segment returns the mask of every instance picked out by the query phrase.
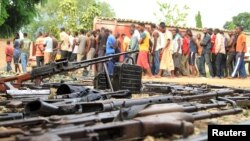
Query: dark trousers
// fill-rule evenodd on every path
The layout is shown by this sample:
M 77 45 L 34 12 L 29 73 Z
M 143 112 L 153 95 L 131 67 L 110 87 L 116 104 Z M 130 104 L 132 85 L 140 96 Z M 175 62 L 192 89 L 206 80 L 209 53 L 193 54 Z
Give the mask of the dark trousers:
M 101 49 L 99 49 L 98 52 L 98 57 L 103 57 L 105 54 L 105 50 Z M 103 64 L 102 63 L 98 63 L 98 69 L 97 67 L 98 73 L 103 72 Z
M 68 57 L 68 51 L 62 51 L 61 49 L 61 59 L 67 59 Z
M 36 59 L 37 67 L 40 67 L 44 65 L 44 56 L 36 56 Z
M 223 63 L 224 65 L 223 60 L 224 54 L 220 53 L 219 52 L 216 56 L 216 62 L 215 60 L 216 70 L 216 76 L 222 78 L 220 77 L 224 77 L 224 72 L 223 65 L 224 67 Z
M 214 73 L 211 61 L 211 60 L 210 56 L 211 58 L 210 53 L 204 53 L 206 54 L 202 54 L 201 58 L 202 56 L 202 60 L 205 60 L 205 62 L 207 65 L 209 69 L 210 75 L 212 77 L 214 77 Z M 205 65 L 203 65 L 203 69 L 205 70 Z
M 153 74 L 155 75 L 158 74 L 160 65 L 160 57 L 159 59 L 160 55 L 159 57 L 160 53 L 159 51 L 155 51 L 154 54 L 153 59 L 152 63 L 153 61 L 152 65 L 152 69 L 151 69 Z
M 198 58 L 197 56 L 196 63 L 199 73 L 199 76 L 206 77 L 205 66 L 205 62 L 204 57 L 199 56 Z
M 227 53 L 226 68 L 228 73 L 227 76 L 231 76 L 231 75 L 233 72 L 233 68 L 234 66 L 236 53 L 234 52 L 229 52 Z
M 222 77 L 227 77 L 226 73 L 227 75 L 226 64 L 226 54 L 222 54 L 222 65 L 221 63 L 222 67 Z
M 7 63 L 7 72 L 11 71 L 12 69 L 11 65 L 11 61 L 10 61 L 8 62 Z
M 213 71 L 214 77 L 216 74 L 216 55 L 217 54 L 213 53 L 211 55 L 211 63 Z
M 70 61 L 72 53 L 73 52 L 68 52 L 67 55 L 67 59 Z
M 69 60 L 72 61 L 76 61 L 77 59 L 77 54 L 76 53 L 72 53 Z

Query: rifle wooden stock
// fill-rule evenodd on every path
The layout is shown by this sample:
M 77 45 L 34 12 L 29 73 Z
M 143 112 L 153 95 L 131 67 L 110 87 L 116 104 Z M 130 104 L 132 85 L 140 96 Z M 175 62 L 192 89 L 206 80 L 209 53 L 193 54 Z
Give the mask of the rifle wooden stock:
M 15 86 L 13 87 L 17 87 L 17 88 L 21 86 L 22 82 L 26 81 L 31 79 L 31 73 L 27 72 L 29 73 L 22 74 L 17 76 L 14 76 L 6 78 L 1 78 L 0 81 L 0 92 L 5 92 L 7 89 L 5 85 L 5 82 L 9 82 L 14 81 L 17 83 L 13 85 Z

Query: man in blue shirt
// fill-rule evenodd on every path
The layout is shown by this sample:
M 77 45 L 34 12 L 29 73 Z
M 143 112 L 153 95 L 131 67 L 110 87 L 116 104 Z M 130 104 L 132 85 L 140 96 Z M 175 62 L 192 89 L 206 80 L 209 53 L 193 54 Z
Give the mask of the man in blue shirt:
M 115 48 L 114 50 L 115 42 L 115 37 L 111 34 L 109 34 L 108 37 L 106 44 L 106 55 L 110 55 L 115 54 Z M 115 63 L 113 59 L 109 61 L 108 62 L 107 64 L 109 75 L 113 75 L 113 73 L 114 63 Z M 105 29 L 107 30 L 109 29 Z M 108 31 L 104 31 L 106 32 Z
M 114 54 L 115 52 L 114 45 L 115 47 L 115 37 L 111 34 L 109 34 L 106 44 L 106 55 Z

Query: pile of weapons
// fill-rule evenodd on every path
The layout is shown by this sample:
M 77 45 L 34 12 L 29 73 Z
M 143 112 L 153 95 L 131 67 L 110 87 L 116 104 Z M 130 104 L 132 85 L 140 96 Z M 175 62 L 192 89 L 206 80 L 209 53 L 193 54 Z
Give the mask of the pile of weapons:
M 185 138 L 194 133 L 194 121 L 241 113 L 243 109 L 238 107 L 238 104 L 248 107 L 249 94 L 250 90 L 232 88 L 221 86 L 215 86 L 203 84 L 199 85 L 181 85 L 161 83 L 143 83 L 142 93 L 159 94 L 148 98 L 131 99 L 132 93 L 128 90 L 123 90 L 111 92 L 105 91 L 101 91 L 82 86 L 76 85 L 63 84 L 57 88 L 55 99 L 47 99 L 50 93 L 50 89 L 28 90 L 7 90 L 5 95 L 8 99 L 0 103 L 1 105 L 5 105 L 9 108 L 14 110 L 20 107 L 24 108 L 23 112 L 15 113 L 4 113 L 0 115 L 0 126 L 6 130 L 0 130 L 0 140 L 6 138 L 18 141 L 60 141 L 68 140 L 72 141 L 115 140 L 131 140 L 142 139 L 149 135 L 156 136 L 170 136 L 174 134 L 178 134 Z M 214 112 L 207 112 L 211 108 L 218 109 Z

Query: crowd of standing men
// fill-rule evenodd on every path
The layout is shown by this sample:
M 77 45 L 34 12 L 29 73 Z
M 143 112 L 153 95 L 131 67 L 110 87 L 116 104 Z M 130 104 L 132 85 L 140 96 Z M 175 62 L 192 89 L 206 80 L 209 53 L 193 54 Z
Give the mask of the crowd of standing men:
M 237 27 L 236 30 L 229 33 L 229 37 L 225 36 L 223 31 L 216 29 L 207 28 L 203 29 L 204 36 L 200 35 L 202 34 L 193 35 L 191 30 L 187 28 L 186 32 L 180 32 L 178 28 L 171 31 L 167 30 L 164 21 L 157 27 L 151 24 L 151 28 L 145 29 L 145 24 L 139 24 L 139 31 L 141 34 L 139 42 L 139 49 L 140 51 L 138 57 L 137 64 L 141 66 L 146 70 L 149 77 L 153 77 L 154 74 L 156 78 L 157 77 L 161 77 L 164 70 L 165 70 L 169 73 L 170 77 L 181 76 L 194 76 L 207 77 L 205 69 L 205 64 L 207 64 L 209 71 L 209 77 L 223 78 L 228 77 L 233 78 L 238 77 L 243 78 L 247 78 L 244 60 L 244 56 L 247 50 L 246 43 L 246 36 L 243 32 L 243 27 Z M 152 62 L 148 58 L 152 57 Z
M 145 74 L 150 78 L 163 76 L 163 72 L 168 72 L 170 77 L 181 76 L 196 76 L 207 77 L 205 69 L 205 64 L 207 64 L 209 71 L 209 77 L 216 77 L 220 78 L 229 77 L 235 78 L 236 77 L 246 78 L 246 72 L 244 64 L 244 54 L 246 51 L 246 38 L 242 27 L 237 27 L 236 32 L 229 32 L 229 38 L 225 36 L 223 32 L 218 29 L 203 29 L 204 35 L 198 34 L 194 36 L 192 32 L 189 28 L 184 32 L 180 32 L 177 28 L 170 31 L 166 28 L 165 22 L 162 22 L 157 26 L 153 24 L 149 27 L 146 27 L 145 24 L 141 23 L 137 25 L 132 24 L 130 30 L 131 38 L 124 34 L 117 33 L 113 34 L 109 29 L 102 28 L 94 31 L 85 32 L 84 29 L 74 33 L 66 32 L 64 28 L 61 28 L 61 32 L 58 40 L 48 32 L 43 34 L 41 32 L 34 43 L 29 39 L 27 33 L 24 33 L 24 39 L 20 40 L 19 34 L 16 34 L 13 43 L 14 48 L 11 46 L 10 41 L 7 41 L 6 53 L 7 71 L 11 70 L 11 63 L 14 59 L 15 71 L 20 73 L 19 63 L 21 63 L 23 73 L 27 72 L 27 65 L 30 52 L 30 46 L 33 45 L 35 47 L 36 63 L 38 67 L 52 62 L 58 59 L 67 59 L 70 61 L 80 61 L 92 59 L 92 58 L 115 54 L 115 53 L 139 50 L 139 53 L 135 53 L 128 55 L 121 56 L 119 59 L 115 58 L 107 63 L 109 74 L 113 75 L 113 67 L 116 62 L 122 62 L 128 57 L 133 58 L 134 61 L 145 70 Z M 103 72 L 103 63 L 85 68 L 84 75 L 94 75 L 98 72 Z

